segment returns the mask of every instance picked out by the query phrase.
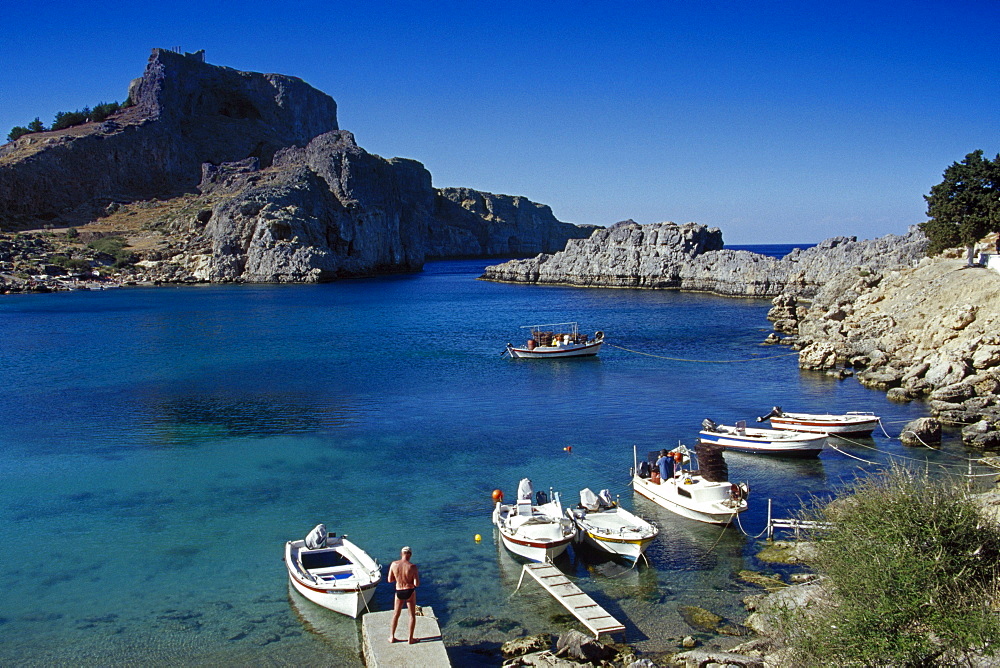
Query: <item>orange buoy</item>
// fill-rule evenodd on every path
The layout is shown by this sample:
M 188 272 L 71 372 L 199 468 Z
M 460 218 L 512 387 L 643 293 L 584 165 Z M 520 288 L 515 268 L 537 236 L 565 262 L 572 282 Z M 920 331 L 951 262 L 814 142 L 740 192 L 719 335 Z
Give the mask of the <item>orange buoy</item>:
M 564 451 L 568 452 L 566 453 L 571 453 L 572 451 L 572 446 L 566 446 L 565 448 L 564 446 Z
M 675 452 L 671 454 L 676 463 L 681 463 L 683 459 L 683 454 L 679 452 Z
M 503 500 L 503 492 L 499 489 L 495 489 L 492 493 L 493 500 L 499 502 Z

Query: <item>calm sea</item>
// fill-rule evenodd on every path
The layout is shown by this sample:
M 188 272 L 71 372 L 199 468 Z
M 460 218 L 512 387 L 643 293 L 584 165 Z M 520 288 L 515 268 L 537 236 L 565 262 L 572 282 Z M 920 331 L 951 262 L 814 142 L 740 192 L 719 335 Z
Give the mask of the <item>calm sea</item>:
M 560 566 L 628 627 L 628 639 L 647 652 L 670 651 L 690 632 L 679 609 L 694 604 L 741 622 L 741 598 L 752 589 L 737 578 L 739 570 L 769 568 L 754 559 L 758 543 L 737 530 L 690 523 L 633 496 L 627 482 L 633 453 L 692 442 L 704 417 L 725 423 L 765 414 L 774 404 L 801 411 L 872 410 L 883 416 L 890 434 L 926 410 L 920 405 L 897 405 L 856 383 L 799 371 L 787 348 L 763 346 L 769 302 L 672 292 L 519 286 L 476 281 L 486 262 L 430 263 L 421 274 L 319 285 L 162 287 L 0 298 L 0 474 L 0 588 L 0 665 L 359 665 L 359 623 L 314 606 L 289 591 L 281 556 L 285 540 L 303 537 L 318 521 L 353 538 L 385 565 L 408 543 L 424 576 L 417 603 L 433 607 L 456 665 L 496 665 L 488 653 L 511 635 L 580 628 L 532 582 L 515 592 L 520 565 L 497 545 L 490 519 L 493 488 L 513 494 L 522 476 L 575 502 L 580 488 L 608 489 L 663 529 L 649 553 L 651 567 L 626 568 L 574 554 Z M 940 452 L 908 449 L 879 435 L 844 447 L 808 462 L 728 455 L 731 479 L 749 481 L 754 493 L 742 525 L 751 535 L 762 531 L 769 497 L 778 516 L 787 516 L 809 495 L 822 494 L 898 455 L 964 470 L 965 449 L 952 438 Z M 506 343 L 526 338 L 518 326 L 571 320 L 588 332 L 604 330 L 611 345 L 592 360 L 514 361 L 500 355 Z M 377 610 L 391 606 L 391 591 L 383 584 L 373 602 Z

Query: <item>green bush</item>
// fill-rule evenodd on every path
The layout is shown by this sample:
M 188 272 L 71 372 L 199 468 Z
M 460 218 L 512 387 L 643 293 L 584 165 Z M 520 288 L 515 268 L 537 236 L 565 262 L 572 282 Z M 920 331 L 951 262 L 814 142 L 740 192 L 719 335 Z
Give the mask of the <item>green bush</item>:
M 121 251 L 125 245 L 125 239 L 119 236 L 108 236 L 89 242 L 87 246 L 99 252 L 111 255 L 115 255 Z
M 832 528 L 818 533 L 816 570 L 825 575 L 831 596 L 830 603 L 789 613 L 786 630 L 788 643 L 797 651 L 804 665 L 911 666 L 964 665 L 966 652 L 979 652 L 992 657 L 1000 651 L 1000 619 L 995 608 L 1000 580 L 1000 526 L 985 519 L 961 484 L 933 480 L 927 475 L 896 466 L 884 473 L 856 482 L 848 490 L 849 495 L 806 512 L 804 517 L 829 523 Z
M 82 124 L 87 122 L 90 111 L 88 108 L 83 111 L 78 110 L 73 112 L 57 112 L 50 130 L 59 130 Z
M 125 239 L 119 236 L 107 236 L 93 241 L 88 244 L 89 247 L 101 253 L 105 253 L 114 257 L 115 261 L 113 266 L 118 269 L 135 263 L 135 255 L 125 249 L 126 243 Z
M 8 141 L 14 141 L 18 139 L 22 136 L 31 132 L 27 127 L 19 126 L 14 126 L 11 130 L 8 135 Z
M 90 116 L 91 120 L 95 122 L 100 122 L 116 112 L 121 108 L 118 102 L 106 103 L 102 102 L 94 107 Z

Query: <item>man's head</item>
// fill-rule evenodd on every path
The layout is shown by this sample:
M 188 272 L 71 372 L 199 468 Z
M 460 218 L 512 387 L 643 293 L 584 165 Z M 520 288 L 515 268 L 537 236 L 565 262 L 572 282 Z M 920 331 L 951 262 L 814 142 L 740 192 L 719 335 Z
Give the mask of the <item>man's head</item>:
M 409 559 L 410 555 L 411 557 L 412 552 L 411 548 L 408 546 L 404 546 L 401 550 L 401 557 L 405 559 Z

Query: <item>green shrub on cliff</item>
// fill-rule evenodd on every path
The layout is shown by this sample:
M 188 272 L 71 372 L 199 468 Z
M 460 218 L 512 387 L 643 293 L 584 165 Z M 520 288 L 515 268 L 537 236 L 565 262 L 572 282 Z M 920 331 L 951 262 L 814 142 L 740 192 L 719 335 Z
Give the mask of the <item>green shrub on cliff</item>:
M 8 135 L 8 141 L 14 141 L 22 136 L 31 132 L 27 127 L 19 126 L 14 126 L 11 130 Z
M 993 160 L 984 158 L 982 149 L 967 155 L 963 161 L 954 163 L 945 170 L 943 181 L 931 188 L 930 194 L 926 196 L 928 221 L 919 225 L 929 239 L 928 254 L 933 255 L 946 249 L 964 245 L 968 250 L 968 261 L 972 263 L 975 244 L 983 237 L 992 232 L 1000 232 L 1000 154 Z
M 1000 527 L 982 516 L 961 483 L 942 482 L 898 466 L 884 473 L 858 482 L 849 489 L 850 495 L 808 512 L 809 518 L 828 522 L 832 528 L 819 534 L 817 570 L 826 576 L 831 597 L 829 603 L 790 613 L 787 630 L 789 644 L 797 650 L 804 665 L 913 666 L 966 665 L 967 653 L 1000 654 L 1000 618 L 996 609 L 1000 570 Z

